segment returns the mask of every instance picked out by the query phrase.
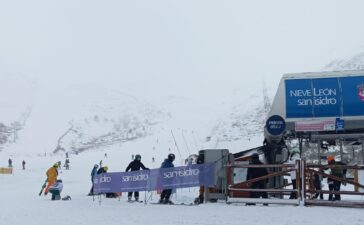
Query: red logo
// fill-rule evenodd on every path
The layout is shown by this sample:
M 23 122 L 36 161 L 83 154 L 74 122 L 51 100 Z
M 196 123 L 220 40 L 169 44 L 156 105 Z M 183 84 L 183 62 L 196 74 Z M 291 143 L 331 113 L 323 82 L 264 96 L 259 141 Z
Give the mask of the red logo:
M 358 88 L 358 96 L 361 101 L 364 101 L 364 83 L 361 84 L 357 86 Z

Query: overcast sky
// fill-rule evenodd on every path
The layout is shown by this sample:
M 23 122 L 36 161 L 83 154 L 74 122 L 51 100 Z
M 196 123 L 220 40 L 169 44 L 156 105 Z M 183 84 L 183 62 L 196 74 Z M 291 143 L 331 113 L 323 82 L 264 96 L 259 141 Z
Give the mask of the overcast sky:
M 260 1 L 228 0 L 68 0 L 57 1 L 47 0 L 0 0 L 0 76 L 8 76 L 14 74 L 21 74 L 36 78 L 42 84 L 51 85 L 58 84 L 64 86 L 76 83 L 87 83 L 116 88 L 137 96 L 170 95 L 200 95 L 211 96 L 238 88 L 249 90 L 260 88 L 264 78 L 269 85 L 276 85 L 283 73 L 317 71 L 333 59 L 351 56 L 364 51 L 363 11 L 364 1 L 336 0 L 273 0 Z

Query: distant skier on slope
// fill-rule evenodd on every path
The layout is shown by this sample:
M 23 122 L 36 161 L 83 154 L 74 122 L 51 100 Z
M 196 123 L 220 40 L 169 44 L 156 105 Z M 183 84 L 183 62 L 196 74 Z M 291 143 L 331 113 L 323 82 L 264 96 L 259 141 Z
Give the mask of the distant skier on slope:
M 172 193 L 172 189 L 164 189 L 161 194 L 160 198 L 159 203 L 164 204 L 173 204 L 173 202 L 169 200 Z M 167 158 L 168 159 L 165 159 L 161 166 L 161 168 L 169 168 L 174 167 L 173 161 L 175 160 L 175 155 L 172 153 L 170 153 Z
M 26 163 L 24 159 L 22 162 L 22 169 L 25 170 L 25 167 Z
M 44 195 L 47 195 L 50 187 L 56 182 L 58 174 L 58 170 L 57 170 L 59 166 L 58 162 L 57 164 L 56 162 L 52 167 L 48 169 L 46 173 L 47 177 L 47 183 L 48 183 L 44 193 Z
M 65 161 L 64 168 L 65 166 L 66 170 L 69 170 L 70 159 L 69 161 L 68 157 Z
M 137 154 L 134 159 L 127 167 L 125 171 L 128 172 L 129 170 L 132 171 L 137 171 L 141 169 L 145 170 L 149 170 L 149 168 L 146 168 L 142 162 L 141 161 L 141 155 Z M 139 192 L 135 191 L 134 194 L 135 201 L 139 201 Z M 128 192 L 128 201 L 132 201 L 131 200 L 133 192 Z

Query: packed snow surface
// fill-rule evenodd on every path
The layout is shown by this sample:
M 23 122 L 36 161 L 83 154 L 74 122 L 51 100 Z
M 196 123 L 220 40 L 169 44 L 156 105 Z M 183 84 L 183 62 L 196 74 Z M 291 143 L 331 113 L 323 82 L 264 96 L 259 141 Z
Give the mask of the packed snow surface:
M 318 207 L 284 206 L 273 205 L 265 206 L 246 206 L 242 204 L 234 204 L 228 205 L 223 202 L 205 204 L 196 206 L 170 205 L 162 205 L 150 204 L 158 201 L 158 195 L 154 192 L 148 204 L 140 203 L 127 203 L 125 192 L 120 199 L 110 199 L 87 196 L 91 186 L 90 173 L 93 165 L 103 159 L 103 164 L 108 166 L 111 172 L 124 171 L 136 149 L 140 149 L 142 142 L 135 142 L 107 150 L 107 158 L 104 151 L 83 153 L 76 155 L 70 155 L 71 167 L 69 171 L 62 168 L 58 177 L 63 180 L 64 186 L 62 196 L 69 195 L 73 198 L 69 201 L 51 201 L 49 196 L 37 196 L 45 179 L 45 171 L 55 162 L 66 159 L 64 155 L 56 155 L 50 156 L 26 154 L 17 154 L 13 156 L 14 171 L 13 175 L 0 175 L 0 197 L 1 201 L 0 208 L 0 224 L 10 225 L 15 224 L 41 225 L 46 224 L 68 225 L 73 224 L 85 225 L 94 224 L 121 225 L 119 224 L 132 225 L 148 224 L 155 225 L 185 224 L 218 225 L 225 224 L 229 225 L 254 224 L 314 224 L 318 225 L 337 224 L 345 224 L 358 225 L 364 224 L 364 219 L 362 215 L 362 209 L 357 209 Z M 177 203 L 190 203 L 198 194 L 198 188 L 187 188 L 178 191 L 172 196 L 172 200 Z M 158 168 L 167 152 L 162 152 L 143 154 L 142 161 L 148 168 Z M 0 152 L 1 166 L 6 165 L 8 154 Z M 27 162 L 25 171 L 21 169 L 21 163 L 23 159 Z M 144 200 L 145 192 L 140 192 L 141 200 Z M 152 163 L 151 156 L 156 156 L 156 162 Z M 150 141 L 147 137 L 144 144 Z M 150 193 L 146 193 L 148 198 Z

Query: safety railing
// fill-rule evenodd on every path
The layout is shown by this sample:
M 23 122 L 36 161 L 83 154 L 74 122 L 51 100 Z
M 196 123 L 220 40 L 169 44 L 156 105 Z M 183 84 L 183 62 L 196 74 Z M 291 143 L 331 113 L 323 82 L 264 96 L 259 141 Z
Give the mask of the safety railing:
M 304 163 L 304 175 L 305 181 L 303 187 L 305 199 L 304 200 L 305 205 L 318 205 L 327 206 L 350 207 L 364 207 L 364 203 L 363 199 L 364 195 L 364 185 L 363 183 L 359 183 L 358 179 L 349 179 L 342 175 L 344 170 L 352 170 L 356 178 L 359 171 L 364 171 L 364 166 L 340 165 L 318 165 L 306 163 L 302 162 Z M 326 178 L 328 181 L 328 185 L 327 190 L 321 190 L 323 189 L 317 185 L 321 182 L 316 181 L 318 179 L 322 180 Z M 329 198 L 325 200 L 324 196 L 321 196 L 324 198 L 319 200 L 318 195 L 329 194 Z M 340 170 L 339 175 L 333 175 L 332 172 L 327 172 L 330 170 Z M 358 196 L 356 197 L 345 197 L 347 196 Z M 351 184 L 352 186 L 347 186 L 347 184 Z M 343 194 L 345 198 L 342 197 Z M 360 191 L 361 188 L 363 191 Z M 348 189 L 352 188 L 352 190 Z
M 277 186 L 274 188 L 268 188 L 268 185 L 266 183 L 265 188 L 251 188 L 253 183 L 260 182 L 277 177 L 281 177 L 287 175 L 291 172 L 295 173 L 297 178 L 301 177 L 300 176 L 300 161 L 296 161 L 295 164 L 277 164 L 248 165 L 240 165 L 228 166 L 227 171 L 231 171 L 235 168 L 245 168 L 250 169 L 257 168 L 261 168 L 274 170 L 273 172 L 269 172 L 268 174 L 264 176 L 258 177 L 234 184 L 230 181 L 234 179 L 229 179 L 227 190 L 228 190 L 228 198 L 227 203 L 241 202 L 249 204 L 253 203 L 274 204 L 292 204 L 297 205 L 299 204 L 300 188 L 300 179 L 296 179 L 296 189 L 287 189 L 287 187 L 293 184 L 289 183 Z M 257 197 L 256 193 L 260 193 L 258 196 L 264 193 L 271 195 L 282 196 L 279 198 L 273 198 L 269 197 L 261 199 Z M 298 199 L 284 199 L 283 196 L 286 195 L 290 195 L 295 192 Z

